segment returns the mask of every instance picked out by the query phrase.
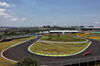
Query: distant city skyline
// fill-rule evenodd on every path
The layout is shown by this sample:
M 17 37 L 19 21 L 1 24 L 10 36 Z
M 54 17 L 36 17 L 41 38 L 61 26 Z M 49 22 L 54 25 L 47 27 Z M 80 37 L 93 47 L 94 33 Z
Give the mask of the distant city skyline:
M 0 0 L 0 26 L 17 27 L 31 27 L 38 26 L 49 25 L 54 26 L 52 25 L 63 26 L 99 26 L 100 28 L 99 24 L 100 26 L 100 0 Z

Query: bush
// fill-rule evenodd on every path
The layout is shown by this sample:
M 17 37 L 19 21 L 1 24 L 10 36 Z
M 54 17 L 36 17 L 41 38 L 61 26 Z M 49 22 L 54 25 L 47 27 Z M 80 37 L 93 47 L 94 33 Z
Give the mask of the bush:
M 14 66 L 40 66 L 41 65 L 36 58 L 34 59 L 29 58 L 25 58 L 22 60 L 17 62 Z

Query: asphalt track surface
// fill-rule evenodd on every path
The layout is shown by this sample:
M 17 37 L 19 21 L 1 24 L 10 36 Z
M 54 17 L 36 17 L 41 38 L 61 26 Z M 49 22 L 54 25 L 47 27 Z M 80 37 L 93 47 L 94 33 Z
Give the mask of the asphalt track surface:
M 66 65 L 80 63 L 87 62 L 87 58 L 89 62 L 90 61 L 94 61 L 97 60 L 97 59 L 100 60 L 100 57 L 96 58 L 98 59 L 94 58 L 96 59 L 93 58 L 97 56 L 100 56 L 100 41 L 95 40 L 91 39 L 89 39 L 91 42 L 91 44 L 86 50 L 79 54 L 71 56 L 61 57 L 48 57 L 36 55 L 29 52 L 28 49 L 29 46 L 41 38 L 43 36 L 38 36 L 38 37 L 29 41 L 18 45 L 9 49 L 8 49 L 1 54 L 6 58 L 17 61 L 19 61 L 26 57 L 33 58 L 37 58 L 39 61 L 40 62 L 44 64 L 45 65 L 55 66 L 58 65 L 56 66 L 62 65 Z M 91 55 L 83 56 L 82 55 L 86 52 L 91 52 Z

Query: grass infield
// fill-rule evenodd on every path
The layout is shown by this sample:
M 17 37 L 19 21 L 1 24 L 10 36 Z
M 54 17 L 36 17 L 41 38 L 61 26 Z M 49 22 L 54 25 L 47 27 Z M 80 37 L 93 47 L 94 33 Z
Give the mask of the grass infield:
M 53 41 L 57 41 L 70 42 L 79 42 L 86 41 L 86 39 L 74 37 L 70 35 L 59 35 L 59 38 L 56 34 L 56 36 L 51 35 L 53 36 L 43 36 L 43 38 L 41 40 Z
M 91 33 L 91 34 L 86 35 L 89 37 L 87 38 L 89 38 L 97 40 L 100 40 L 100 33 L 98 34 Z
M 63 44 L 55 43 L 48 43 L 44 42 L 40 43 L 39 42 L 35 43 L 31 48 L 31 52 L 32 51 L 36 53 L 50 54 L 52 55 L 56 54 L 54 55 L 63 54 L 71 54 L 76 53 L 82 50 L 90 44 L 88 43 L 74 44 L 70 44 L 66 43 L 68 44 L 63 43 L 65 44 L 61 43 Z

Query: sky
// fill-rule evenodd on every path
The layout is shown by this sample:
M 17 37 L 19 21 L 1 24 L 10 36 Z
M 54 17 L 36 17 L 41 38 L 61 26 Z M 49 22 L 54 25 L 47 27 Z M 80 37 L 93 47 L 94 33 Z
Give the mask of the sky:
M 100 24 L 100 0 L 0 0 L 0 26 L 17 27 L 31 27 L 38 26 L 49 25 L 54 26 L 52 25 L 63 26 L 99 26 Z

